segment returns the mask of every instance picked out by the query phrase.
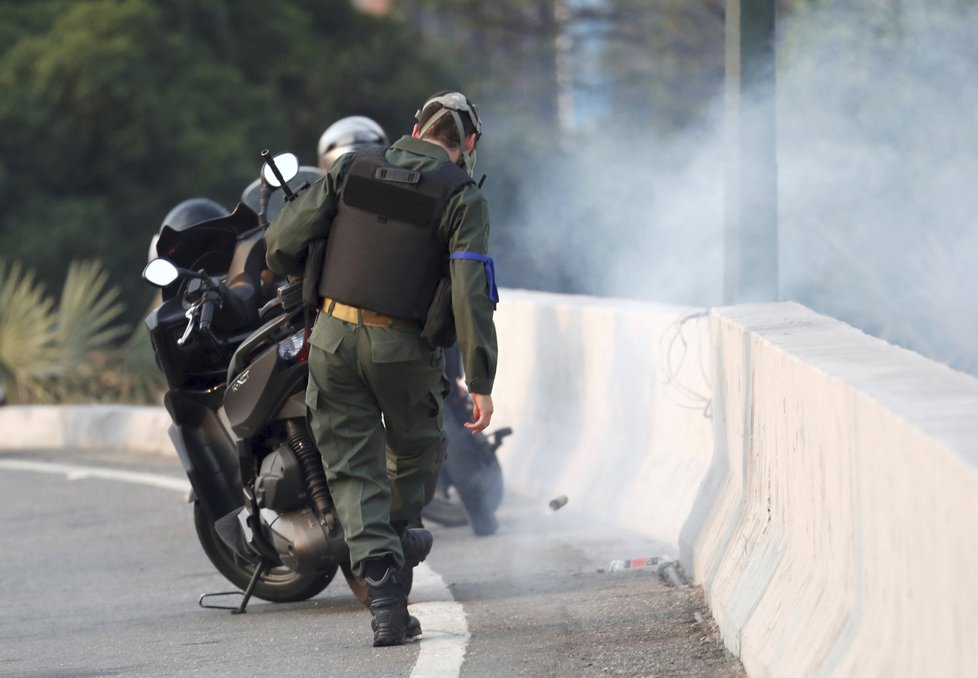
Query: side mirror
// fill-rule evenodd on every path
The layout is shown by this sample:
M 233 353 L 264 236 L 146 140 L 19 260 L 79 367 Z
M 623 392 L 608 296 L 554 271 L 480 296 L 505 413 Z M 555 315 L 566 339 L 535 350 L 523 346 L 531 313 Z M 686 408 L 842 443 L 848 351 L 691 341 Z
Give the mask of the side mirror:
M 277 168 L 284 182 L 290 181 L 298 175 L 299 169 L 299 162 L 297 156 L 291 153 L 284 153 L 276 156 L 269 161 L 274 164 Z M 278 187 L 282 185 L 268 161 L 263 166 L 262 173 L 265 180 L 271 187 Z
M 162 258 L 157 258 L 149 262 L 144 269 L 142 275 L 143 279 L 155 286 L 162 288 L 167 286 L 174 282 L 180 275 L 179 269 L 171 262 Z

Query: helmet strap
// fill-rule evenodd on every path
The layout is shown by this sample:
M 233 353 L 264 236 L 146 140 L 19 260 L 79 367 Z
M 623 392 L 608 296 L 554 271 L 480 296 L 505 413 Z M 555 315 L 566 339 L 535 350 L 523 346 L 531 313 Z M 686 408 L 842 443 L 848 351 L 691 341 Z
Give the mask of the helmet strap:
M 433 114 L 419 130 L 419 136 L 423 138 L 424 136 L 438 120 L 448 114 L 452 116 L 457 129 L 460 141 L 460 166 L 471 176 L 474 170 L 476 159 L 476 152 L 474 148 L 471 152 L 466 150 L 465 145 L 466 137 L 463 124 L 459 114 L 456 110 L 444 106 L 439 110 Z

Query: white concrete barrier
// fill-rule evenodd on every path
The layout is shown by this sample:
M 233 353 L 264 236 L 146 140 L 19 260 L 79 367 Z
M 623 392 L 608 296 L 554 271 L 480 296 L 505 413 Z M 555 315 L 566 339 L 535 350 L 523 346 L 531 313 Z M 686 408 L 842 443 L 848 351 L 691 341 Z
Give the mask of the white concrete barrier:
M 972 574 L 978 571 L 978 381 L 792 303 L 712 309 L 709 327 L 697 316 L 681 324 L 682 309 L 618 301 L 507 291 L 499 307 L 500 363 L 496 390 L 497 424 L 513 424 L 517 435 L 501 450 L 507 484 L 543 499 L 558 494 L 680 548 L 684 569 L 703 585 L 725 640 L 752 676 L 978 676 L 978 586 Z M 677 336 L 689 343 L 686 359 L 677 367 L 667 348 L 677 346 Z M 709 344 L 708 375 L 699 374 L 698 353 Z M 697 395 L 713 398 L 707 410 Z M 712 422 L 701 415 L 712 408 Z
M 703 586 L 725 640 L 752 676 L 978 676 L 978 449 L 978 381 L 866 335 L 842 323 L 791 303 L 714 309 L 710 315 L 715 379 L 716 456 L 683 534 L 683 562 Z
M 606 520 L 612 519 L 661 541 L 673 551 L 712 456 L 712 424 L 707 415 L 711 396 L 708 380 L 707 318 L 703 309 L 504 289 L 496 318 L 500 357 L 494 393 L 494 427 L 512 426 L 515 433 L 499 451 L 506 485 L 540 500 L 542 508 L 555 495 L 568 495 L 569 505 Z
M 126 449 L 141 453 L 175 455 L 173 446 L 167 434 L 171 419 L 162 407 L 140 407 L 109 405 L 75 405 L 71 406 L 0 406 L 0 449 L 15 450 L 49 449 L 67 447 L 79 449 Z

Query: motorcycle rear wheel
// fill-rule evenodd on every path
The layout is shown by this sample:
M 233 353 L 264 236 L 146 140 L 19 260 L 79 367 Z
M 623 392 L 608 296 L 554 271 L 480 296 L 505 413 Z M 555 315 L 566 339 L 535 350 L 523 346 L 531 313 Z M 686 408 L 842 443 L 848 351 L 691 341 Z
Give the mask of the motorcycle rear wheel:
M 254 596 L 267 601 L 279 603 L 307 600 L 321 592 L 331 583 L 339 567 L 335 565 L 325 571 L 311 574 L 302 574 L 281 566 L 272 569 L 259 579 L 254 590 Z M 217 533 L 214 524 L 208 518 L 198 502 L 194 502 L 194 523 L 199 541 L 207 557 L 219 572 L 229 581 L 242 590 L 246 589 L 258 565 L 257 558 L 253 561 L 242 557 L 227 546 Z

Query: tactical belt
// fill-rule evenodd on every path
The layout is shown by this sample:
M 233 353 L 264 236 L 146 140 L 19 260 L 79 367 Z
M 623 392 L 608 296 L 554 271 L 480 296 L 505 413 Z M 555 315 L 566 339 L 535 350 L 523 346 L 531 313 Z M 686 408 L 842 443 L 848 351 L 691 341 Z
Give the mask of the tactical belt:
M 323 312 L 345 322 L 367 326 L 413 330 L 417 331 L 421 329 L 417 323 L 409 320 L 396 318 L 366 309 L 341 303 L 329 298 L 324 298 L 322 308 Z

